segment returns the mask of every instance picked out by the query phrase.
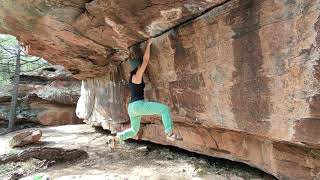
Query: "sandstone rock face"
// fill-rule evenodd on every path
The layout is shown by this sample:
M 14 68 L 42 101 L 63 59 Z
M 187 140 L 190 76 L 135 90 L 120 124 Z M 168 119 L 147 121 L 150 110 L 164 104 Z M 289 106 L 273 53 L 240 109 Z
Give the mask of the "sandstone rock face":
M 172 30 L 155 39 L 152 48 L 151 59 L 146 76 L 147 81 L 146 95 L 148 99 L 155 100 L 168 104 L 171 108 L 176 130 L 184 137 L 184 141 L 174 145 L 190 150 L 247 163 L 271 173 L 282 179 L 310 179 L 319 178 L 320 169 L 320 156 L 311 154 L 319 151 L 320 137 L 319 120 L 317 114 L 320 110 L 317 102 L 319 90 L 317 75 L 319 54 L 318 37 L 319 2 L 311 1 L 298 1 L 290 3 L 265 1 L 232 1 L 220 7 L 212 10 L 199 18 Z M 165 139 L 160 119 L 150 117 L 144 119 L 144 125 L 138 137 L 158 143 L 168 144 Z M 122 70 L 126 75 L 128 67 L 124 65 Z
M 160 35 L 153 40 L 150 64 L 145 75 L 146 87 L 146 98 L 168 104 L 171 108 L 176 130 L 184 137 L 184 141 L 173 145 L 193 151 L 246 163 L 270 173 L 281 179 L 320 179 L 320 114 L 319 97 L 320 91 L 319 80 L 320 14 L 320 0 L 265 1 L 261 0 L 195 1 L 130 1 L 126 3 L 118 1 L 78 1 L 71 5 L 69 1 L 33 1 L 27 12 L 23 1 L 14 1 L 21 11 L 13 8 L 12 1 L 5 0 L 1 5 L 0 17 L 2 18 L 0 31 L 18 35 L 25 42 L 31 44 L 33 54 L 42 55 L 51 62 L 63 65 L 70 69 L 75 77 L 83 80 L 77 111 L 77 115 L 90 123 L 102 126 L 107 129 L 122 130 L 129 126 L 126 110 L 128 99 L 128 89 L 123 86 L 129 72 L 127 63 L 123 63 L 127 57 L 126 48 L 133 45 L 136 49 L 143 48 L 143 41 L 149 35 Z M 166 144 L 160 119 L 155 117 L 145 117 L 138 138 Z M 191 4 L 196 10 L 190 11 L 186 4 Z M 25 15 L 31 12 L 35 14 L 30 17 Z
M 61 66 L 51 66 L 47 67 L 41 68 L 33 72 L 22 74 L 20 77 L 21 81 L 19 87 L 19 102 L 17 118 L 22 120 L 24 119 L 33 121 L 45 125 L 53 125 L 76 124 L 82 123 L 82 120 L 77 117 L 75 111 L 75 105 L 80 95 L 80 81 L 73 78 L 71 73 L 67 71 Z M 3 98 L 0 98 L 0 111 L 6 117 L 8 114 L 10 106 L 11 97 L 4 96 Z
M 29 101 L 29 105 L 32 110 L 37 112 L 36 115 L 36 121 L 40 123 L 42 125 L 50 126 L 57 125 L 78 124 L 82 123 L 83 121 L 76 116 L 75 109 L 76 109 L 74 105 L 69 105 L 49 102 L 38 98 L 31 98 L 33 99 Z
M 50 101 L 63 104 L 72 105 L 76 104 L 79 97 L 80 86 L 80 82 L 72 76 L 70 72 L 65 70 L 62 66 L 49 66 L 47 67 L 41 68 L 37 70 L 20 75 L 21 82 L 20 83 L 20 88 L 19 93 L 21 96 L 25 96 L 29 94 L 34 94 L 35 96 L 47 101 Z
M 147 37 L 161 33 L 166 30 L 171 28 L 177 24 L 197 16 L 204 11 L 224 2 L 225 0 L 187 0 L 183 1 L 167 0 L 155 0 L 151 1 L 147 0 L 131 0 L 127 1 L 117 0 L 82 0 L 70 1 L 52 0 L 48 1 L 40 0 L 3 0 L 0 4 L 0 24 L 1 28 L 0 32 L 12 34 L 20 37 L 21 40 L 27 44 L 31 45 L 31 54 L 40 56 L 54 64 L 61 64 L 68 68 L 76 77 L 81 79 L 103 75 L 109 71 L 108 64 L 114 61 L 118 61 L 127 57 L 126 50 L 120 48 L 125 48 L 146 39 Z
M 124 79 L 121 78 L 120 69 L 113 67 L 110 75 L 97 78 L 90 78 L 82 82 L 81 91 L 81 95 L 78 101 L 77 106 L 76 113 L 79 118 L 84 119 L 86 123 L 91 124 L 97 126 L 101 126 L 105 129 L 108 129 L 112 131 L 116 131 L 120 123 L 124 123 L 128 121 L 127 109 L 126 105 L 129 100 L 129 93 L 127 88 L 125 84 L 123 84 Z
M 42 131 L 40 130 L 34 130 L 36 131 L 31 131 L 23 132 L 18 134 L 13 137 L 12 138 L 9 143 L 11 148 L 16 147 L 23 146 L 28 144 L 32 144 L 38 142 L 40 139 L 42 135 Z

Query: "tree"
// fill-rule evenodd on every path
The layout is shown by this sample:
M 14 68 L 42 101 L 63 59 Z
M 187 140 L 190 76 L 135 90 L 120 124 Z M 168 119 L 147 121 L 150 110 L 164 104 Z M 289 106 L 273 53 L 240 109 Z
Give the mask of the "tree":
M 12 84 L 13 88 L 11 97 L 12 97 L 9 116 L 8 132 L 13 130 L 16 117 L 17 105 L 19 87 L 20 77 L 20 73 L 25 72 L 29 72 L 49 64 L 41 58 L 35 57 L 28 55 L 29 46 L 19 42 L 12 36 L 4 35 L 0 35 L 0 81 L 3 85 L 6 84 Z M 10 81 L 13 79 L 13 82 Z

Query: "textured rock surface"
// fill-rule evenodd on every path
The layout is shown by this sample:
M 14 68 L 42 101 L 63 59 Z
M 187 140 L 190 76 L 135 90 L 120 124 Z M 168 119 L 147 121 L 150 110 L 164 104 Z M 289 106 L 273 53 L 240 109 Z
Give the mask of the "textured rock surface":
M 47 1 L 41 0 L 3 0 L 0 4 L 0 32 L 12 34 L 20 37 L 21 40 L 27 44 L 31 45 L 30 53 L 34 55 L 40 56 L 54 64 L 60 64 L 66 67 L 78 78 L 94 77 L 103 75 L 109 71 L 108 64 L 113 61 L 118 61 L 127 57 L 126 50 L 120 48 L 126 48 L 131 45 L 144 40 L 150 36 L 158 34 L 176 25 L 191 18 L 195 17 L 207 9 L 209 9 L 225 1 L 226 0 L 186 0 L 182 1 L 170 0 L 131 0 L 127 1 L 117 0 L 111 0 L 107 1 L 101 0 L 81 0 L 71 1 L 51 0 Z
M 294 1 L 290 2 L 278 1 L 232 1 L 212 10 L 199 18 L 172 30 L 155 39 L 152 46 L 151 61 L 145 78 L 147 82 L 146 95 L 148 99 L 160 101 L 169 105 L 172 110 L 173 118 L 176 123 L 176 129 L 184 137 L 185 141 L 174 145 L 190 150 L 247 163 L 271 173 L 282 179 L 309 179 L 320 178 L 320 158 L 319 153 L 320 137 L 318 113 L 320 109 L 317 102 L 319 90 L 317 75 L 319 55 L 318 36 L 319 2 L 313 1 Z M 160 119 L 149 117 L 144 119 L 144 125 L 139 134 L 139 138 L 165 144 L 163 130 Z M 89 104 L 97 101 L 88 100 L 86 109 L 100 110 Z M 123 66 L 122 72 L 127 73 L 127 66 Z M 93 85 L 87 89 L 92 89 L 97 87 Z M 94 78 L 98 81 L 104 84 L 100 79 Z M 95 96 L 96 100 L 102 96 Z M 89 80 L 83 83 L 88 84 Z
M 41 68 L 34 72 L 22 74 L 20 77 L 21 80 L 19 90 L 19 94 L 18 119 L 24 119 L 33 121 L 45 125 L 53 125 L 76 124 L 82 123 L 82 120 L 77 117 L 75 113 L 75 105 L 79 97 L 80 87 L 80 81 L 73 78 L 71 73 L 64 70 L 64 68 L 60 66 L 50 66 L 48 67 Z M 11 97 L 4 96 L 3 98 L 0 98 L 0 112 L 7 116 L 10 108 L 9 104 L 11 100 Z
M 127 88 L 124 83 L 124 79 L 121 78 L 120 70 L 113 66 L 111 73 L 107 76 L 96 78 L 90 78 L 82 82 L 81 91 L 81 95 L 78 101 L 76 113 L 79 118 L 84 119 L 86 123 L 91 124 L 97 126 L 101 126 L 105 129 L 109 129 L 114 132 L 119 124 L 120 123 L 124 123 L 128 121 L 127 109 L 126 106 L 129 99 L 129 93 Z M 111 79 L 116 78 L 114 81 Z
M 11 148 L 22 146 L 29 144 L 33 144 L 39 141 L 42 135 L 42 131 L 40 130 L 37 130 L 33 131 L 29 131 L 16 134 L 15 136 L 10 139 L 9 144 Z
M 240 0 L 218 1 L 163 1 L 166 5 L 149 5 L 157 1 L 145 1 L 123 4 L 119 1 L 91 1 L 86 4 L 82 1 L 77 1 L 72 6 L 70 1 L 35 1 L 28 9 L 20 5 L 23 1 L 3 1 L 0 13 L 1 20 L 1 31 L 17 35 L 32 46 L 32 53 L 42 55 L 51 62 L 64 65 L 79 79 L 89 78 L 82 83 L 82 95 L 78 102 L 77 115 L 91 123 L 109 129 L 123 129 L 128 126 L 128 118 L 125 113 L 128 92 L 121 84 L 128 71 L 127 63 L 122 63 L 120 68 L 116 69 L 109 63 L 126 59 L 126 47 L 138 43 L 150 35 L 163 34 L 154 39 L 151 52 L 151 61 L 146 74 L 146 97 L 151 100 L 155 100 L 168 104 L 171 108 L 177 131 L 184 136 L 184 141 L 175 145 L 189 150 L 243 162 L 267 171 L 282 179 L 320 179 L 320 118 L 319 94 L 320 0 L 290 0 L 286 1 Z M 159 118 L 146 117 L 139 138 L 165 144 L 162 129 Z M 161 12 L 168 12 L 174 21 L 157 25 Z M 203 8 L 187 15 L 183 9 L 187 7 L 184 2 Z M 210 10 L 198 18 L 181 25 L 177 25 L 205 10 Z M 180 5 L 186 17 L 174 18 L 179 12 Z M 35 13 L 29 18 L 26 14 Z M 12 2 L 20 9 L 14 8 Z M 136 44 L 137 49 L 142 44 Z

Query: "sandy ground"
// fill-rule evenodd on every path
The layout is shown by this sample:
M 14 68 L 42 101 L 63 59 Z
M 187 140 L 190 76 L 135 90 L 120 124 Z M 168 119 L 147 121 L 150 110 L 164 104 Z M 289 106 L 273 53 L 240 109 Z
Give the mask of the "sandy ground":
M 67 149 L 82 149 L 88 153 L 88 157 L 84 158 L 76 159 L 70 162 L 60 163 L 55 163 L 50 167 L 45 166 L 46 162 L 34 159 L 25 162 L 13 163 L 9 163 L 0 165 L 0 179 L 3 179 L 14 172 L 21 172 L 25 175 L 24 180 L 31 179 L 39 173 L 45 173 L 54 179 L 87 179 L 91 180 L 96 179 L 203 179 L 226 180 L 243 180 L 241 179 L 256 180 L 265 179 L 270 180 L 275 179 L 262 172 L 243 164 L 215 158 L 200 155 L 175 148 L 163 146 L 145 142 L 131 141 L 120 144 L 114 149 L 110 148 L 107 142 L 107 132 L 97 128 L 94 128 L 88 125 L 70 125 L 44 128 L 37 128 L 43 130 L 43 136 L 40 144 L 29 146 L 16 150 L 11 149 L 8 145 L 8 141 L 17 131 L 0 137 L 0 155 L 11 153 L 27 148 L 43 146 L 50 147 L 59 147 Z

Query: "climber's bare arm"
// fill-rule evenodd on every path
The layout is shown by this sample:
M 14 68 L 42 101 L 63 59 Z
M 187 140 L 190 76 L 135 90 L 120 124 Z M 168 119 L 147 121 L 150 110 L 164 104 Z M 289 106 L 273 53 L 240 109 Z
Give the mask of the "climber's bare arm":
M 152 39 L 149 39 L 147 42 L 146 48 L 144 53 L 143 60 L 142 64 L 141 65 L 138 69 L 135 75 L 133 75 L 132 80 L 132 82 L 136 84 L 140 84 L 142 82 L 142 78 L 146 68 L 149 62 L 150 54 L 150 48 L 152 41 Z

